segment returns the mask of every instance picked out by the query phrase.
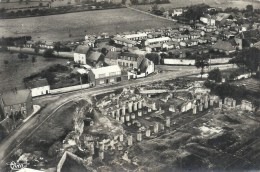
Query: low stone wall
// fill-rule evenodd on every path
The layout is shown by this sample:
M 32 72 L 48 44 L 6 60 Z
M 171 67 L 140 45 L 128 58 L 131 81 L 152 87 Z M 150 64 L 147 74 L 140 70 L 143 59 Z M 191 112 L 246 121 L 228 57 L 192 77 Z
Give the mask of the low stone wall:
M 58 94 L 68 92 L 79 90 L 81 89 L 85 89 L 90 87 L 90 84 L 82 84 L 84 85 L 79 85 L 67 87 L 55 89 L 51 89 L 50 92 L 50 94 Z

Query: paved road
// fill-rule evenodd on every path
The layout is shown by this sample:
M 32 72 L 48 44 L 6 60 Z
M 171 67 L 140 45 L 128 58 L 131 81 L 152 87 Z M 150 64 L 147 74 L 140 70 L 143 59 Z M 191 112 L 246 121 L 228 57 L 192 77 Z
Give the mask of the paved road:
M 36 126 L 38 118 L 38 114 L 34 116 L 20 127 L 19 130 L 16 130 L 10 134 L 7 138 L 2 141 L 0 145 L 0 169 L 5 165 L 6 161 L 24 141 L 30 137 L 38 128 L 60 108 L 67 103 L 71 101 L 83 98 L 87 98 L 92 95 L 108 92 L 112 90 L 122 88 L 128 86 L 133 86 L 151 83 L 151 82 L 158 81 L 173 79 L 177 77 L 185 76 L 193 74 L 197 74 L 201 71 L 199 70 L 192 66 L 188 66 L 186 67 L 182 67 L 182 69 L 178 71 L 174 71 L 159 73 L 155 75 L 149 77 L 136 80 L 125 81 L 117 84 L 112 85 L 108 85 L 101 87 L 96 87 L 88 89 L 67 93 L 56 95 L 50 95 L 34 99 L 39 101 L 41 99 L 45 101 L 49 99 L 53 99 L 54 96 L 58 99 L 54 103 L 48 104 L 46 108 L 41 112 L 41 115 L 44 116 L 43 121 L 37 126 Z M 223 65 L 219 68 L 224 69 L 231 67 L 229 66 L 223 66 Z

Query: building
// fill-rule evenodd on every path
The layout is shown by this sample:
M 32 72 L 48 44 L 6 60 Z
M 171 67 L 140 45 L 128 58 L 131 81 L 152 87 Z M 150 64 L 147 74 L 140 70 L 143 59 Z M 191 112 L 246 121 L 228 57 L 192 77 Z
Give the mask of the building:
M 147 33 L 138 33 L 136 34 L 129 34 L 124 36 L 124 38 L 128 39 L 129 40 L 138 41 L 139 39 L 139 41 L 147 38 Z
M 102 68 L 91 69 L 89 73 L 89 80 L 92 85 L 99 85 L 113 83 L 120 82 L 122 80 L 121 75 L 122 73 L 120 67 L 117 65 L 112 65 L 114 66 L 100 67 Z
M 94 67 L 101 67 L 103 66 L 104 58 L 105 57 L 102 53 L 94 51 L 91 51 L 87 54 L 86 59 L 86 64 L 87 64 Z
M 47 80 L 45 79 L 40 79 L 33 81 L 29 82 L 26 84 L 28 89 L 32 90 L 31 91 L 32 97 L 33 97 L 49 94 L 50 90 L 50 86 Z
M 236 51 L 236 47 L 232 46 L 232 44 L 230 42 L 226 41 L 219 40 L 213 45 L 212 46 L 213 50 L 215 51 L 219 51 L 221 53 L 226 53 L 224 54 L 229 55 L 230 53 L 234 53 Z
M 117 60 L 119 53 L 120 52 L 116 52 L 110 51 L 106 54 L 104 62 L 108 65 L 117 65 Z
M 243 32 L 242 32 L 236 36 L 235 35 L 235 40 L 238 45 L 238 48 L 241 49 L 245 48 L 246 47 L 250 47 L 254 46 L 254 44 L 258 42 L 260 38 L 260 30 L 258 29 L 254 29 L 256 30 L 250 30 Z
M 81 64 L 87 64 L 87 54 L 89 53 L 90 49 L 90 47 L 89 46 L 79 45 L 76 49 L 74 53 L 74 62 Z
M 178 16 L 182 15 L 184 10 L 180 8 L 176 8 L 178 9 L 173 9 L 172 16 Z
M 144 43 L 145 46 L 156 44 L 161 44 L 171 41 L 171 38 L 167 37 L 161 37 L 159 38 L 147 39 Z
M 120 53 L 117 60 L 117 64 L 121 67 L 131 68 L 134 69 L 134 68 L 136 69 L 137 68 L 139 63 L 141 62 L 138 62 L 142 59 L 139 55 L 131 53 L 125 52 L 121 52 L 123 53 Z
M 154 63 L 150 60 L 146 58 L 142 57 L 140 57 L 140 60 L 139 60 L 137 68 L 132 70 L 128 72 L 128 79 L 131 79 L 144 77 L 148 76 L 148 75 L 153 73 L 155 69 L 155 67 Z
M 32 98 L 31 90 L 27 89 L 23 89 L 25 90 L 17 90 L 5 92 L 1 95 L 0 96 L 0 103 L 1 109 L 4 115 L 4 118 L 8 117 L 12 115 L 16 115 L 20 114 L 25 118 L 31 113 L 33 109 Z
M 205 24 L 211 26 L 215 26 L 216 24 L 216 20 L 211 17 L 211 16 L 207 14 L 207 15 L 202 16 L 204 17 L 200 17 L 200 21 Z
M 137 43 L 138 42 L 134 41 L 121 37 L 117 37 L 119 36 L 113 38 L 113 39 L 115 43 L 116 44 L 128 47 L 132 47 L 136 45 Z

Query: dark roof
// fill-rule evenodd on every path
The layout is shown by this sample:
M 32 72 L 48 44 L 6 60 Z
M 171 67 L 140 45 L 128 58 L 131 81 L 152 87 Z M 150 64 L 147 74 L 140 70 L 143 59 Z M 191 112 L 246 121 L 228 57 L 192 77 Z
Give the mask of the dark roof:
M 101 54 L 103 53 L 97 52 L 92 52 L 94 51 L 90 52 L 91 53 L 87 56 L 87 60 L 91 62 L 96 62 L 102 59 L 100 59 L 100 58 L 105 55 Z
M 146 58 L 143 58 L 139 66 L 140 71 L 142 72 L 146 72 L 147 67 L 151 64 L 151 61 Z
M 242 39 L 257 38 L 259 38 L 260 40 L 260 32 L 257 28 L 256 30 L 251 30 L 245 31 L 239 34 L 238 37 Z
M 89 51 L 90 47 L 85 45 L 81 45 L 77 46 L 77 47 L 75 51 L 75 53 L 83 54 L 87 54 Z
M 110 51 L 106 54 L 105 58 L 111 59 L 115 59 L 116 60 L 118 58 L 119 52 L 116 52 Z
M 36 88 L 46 86 L 50 85 L 49 84 L 47 80 L 48 79 L 43 78 L 45 79 L 40 79 L 29 82 L 26 84 L 28 88 Z
M 234 48 L 231 43 L 227 41 L 218 40 L 212 47 L 213 48 L 220 49 L 221 50 L 230 51 L 235 50 L 235 46 Z
M 4 92 L 1 96 L 1 97 L 3 101 L 6 106 L 14 105 L 24 103 L 26 103 L 29 96 L 31 96 L 31 91 L 29 89 L 26 89 L 22 90 L 12 91 Z

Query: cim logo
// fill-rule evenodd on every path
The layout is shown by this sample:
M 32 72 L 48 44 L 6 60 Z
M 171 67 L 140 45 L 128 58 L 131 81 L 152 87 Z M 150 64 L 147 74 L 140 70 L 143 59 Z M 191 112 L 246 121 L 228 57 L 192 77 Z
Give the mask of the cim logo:
M 20 163 L 12 161 L 9 165 L 10 165 L 11 170 L 17 171 L 21 169 L 26 168 L 28 164 L 27 162 L 25 163 Z

